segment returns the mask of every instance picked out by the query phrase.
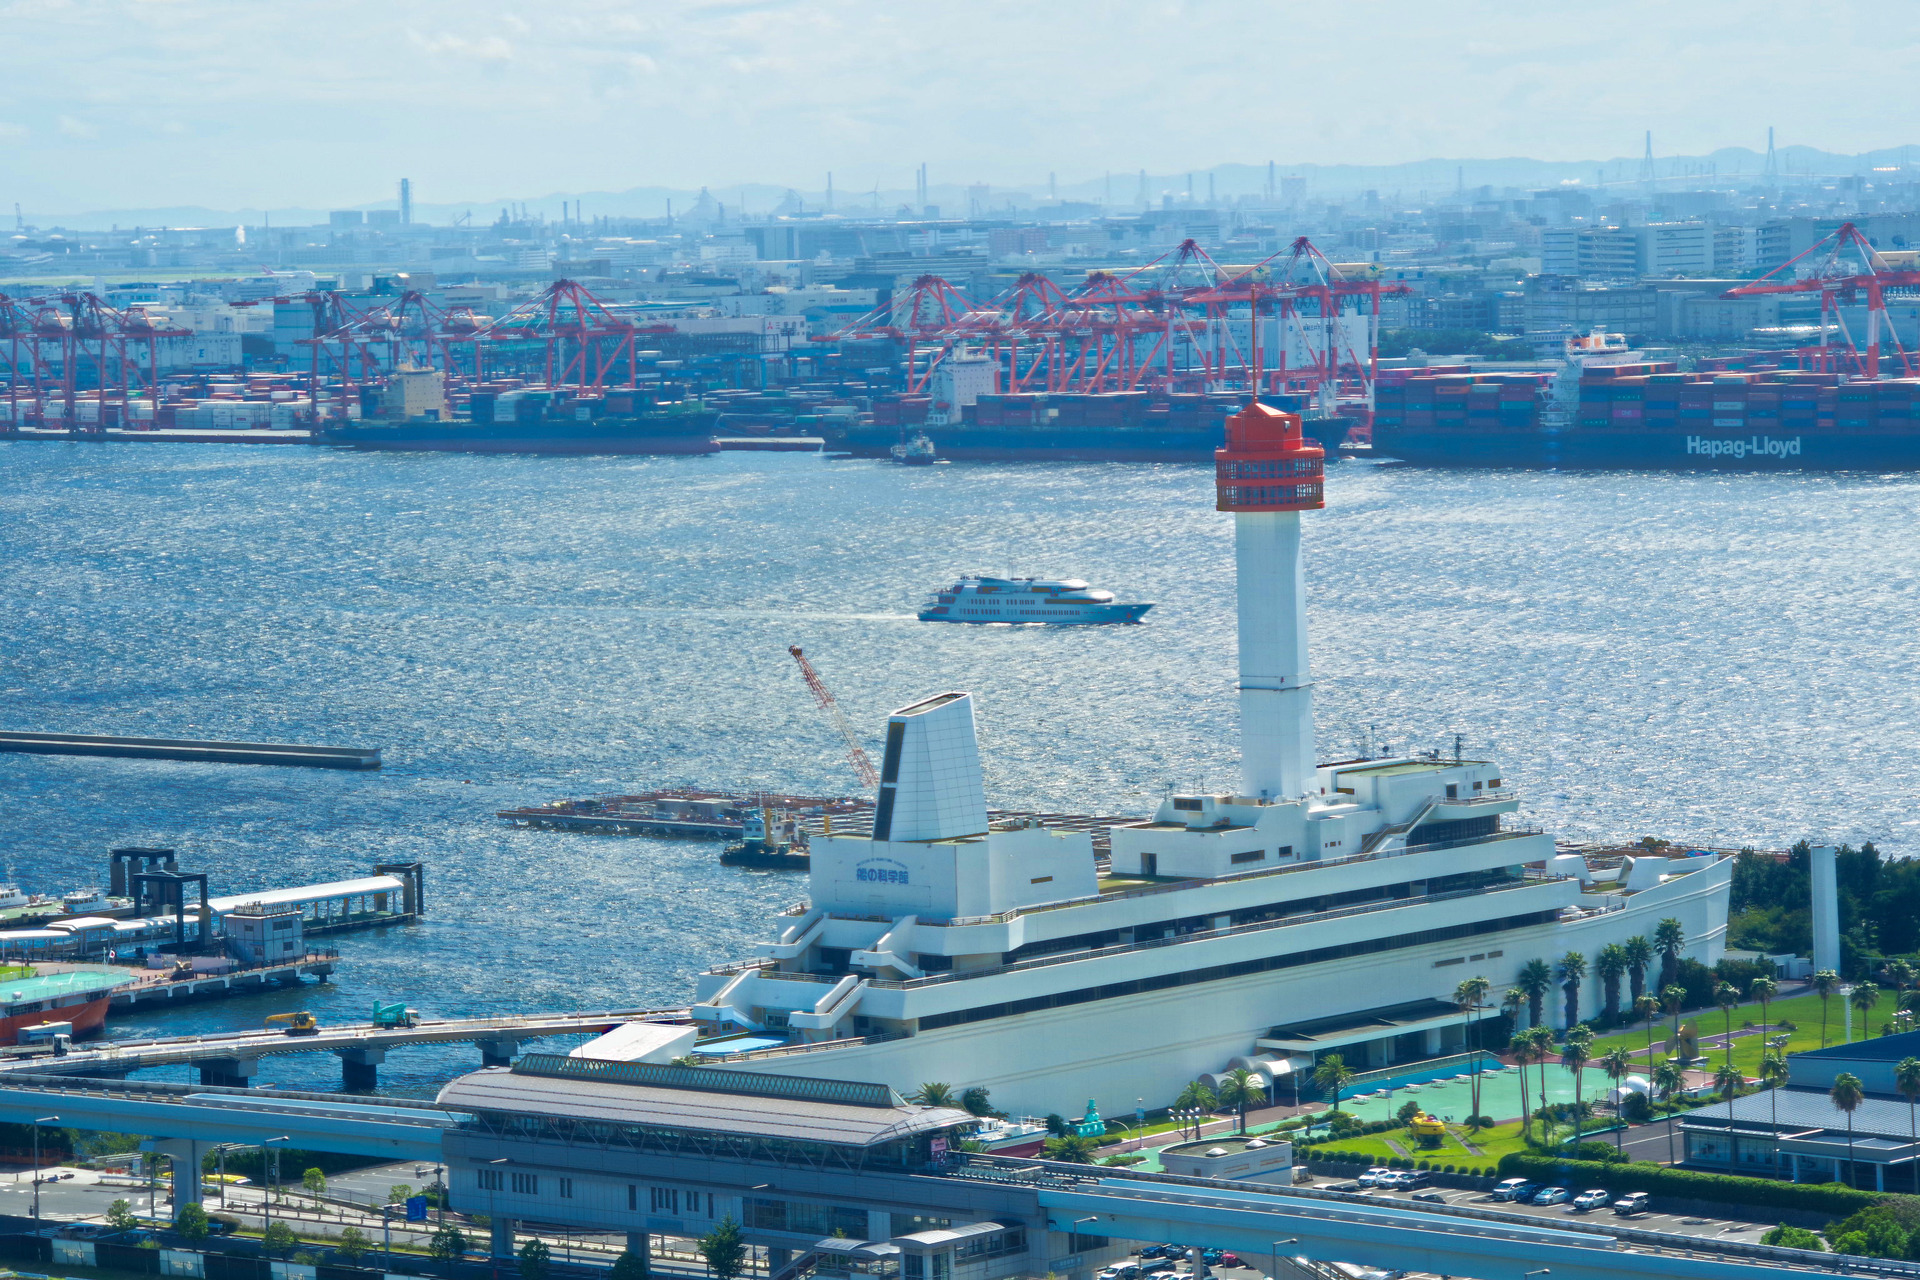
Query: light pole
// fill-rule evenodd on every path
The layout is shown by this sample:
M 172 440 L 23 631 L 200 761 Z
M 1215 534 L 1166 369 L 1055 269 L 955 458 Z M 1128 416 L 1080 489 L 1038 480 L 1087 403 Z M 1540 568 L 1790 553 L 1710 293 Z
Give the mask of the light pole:
M 267 1174 L 269 1155 L 268 1148 L 272 1143 L 290 1141 L 289 1135 L 281 1135 L 261 1141 L 258 1145 L 262 1153 L 263 1194 L 262 1198 L 263 1218 L 263 1243 L 267 1228 L 271 1227 L 271 1209 L 272 1187 Z
M 1279 1249 L 1283 1246 L 1297 1244 L 1299 1243 L 1298 1238 L 1287 1238 L 1270 1242 L 1270 1276 L 1277 1278 L 1277 1262 Z
M 33 1203 L 32 1214 L 36 1230 L 40 1222 L 40 1185 L 39 1128 L 42 1124 L 54 1123 L 60 1120 L 59 1115 L 35 1118 L 32 1122 L 33 1142 Z

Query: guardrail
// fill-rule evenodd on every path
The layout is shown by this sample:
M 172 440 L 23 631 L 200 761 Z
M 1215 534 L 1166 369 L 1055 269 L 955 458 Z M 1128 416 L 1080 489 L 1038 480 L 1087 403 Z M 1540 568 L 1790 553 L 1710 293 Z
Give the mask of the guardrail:
M 1421 1214 L 1591 1236 L 1671 1253 L 1712 1257 L 1744 1257 L 1802 1269 L 1907 1278 L 1920 1277 L 1920 1263 L 1808 1251 L 1736 1241 L 1652 1231 L 1627 1225 L 1604 1224 L 1573 1218 L 1544 1220 L 1531 1216 L 1468 1205 L 1383 1200 L 1379 1197 L 1307 1187 L 1294 1187 L 1136 1171 L 1120 1167 L 1076 1165 L 956 1151 L 947 1159 L 965 1175 L 1029 1185 L 1038 1183 L 1075 1191 L 1114 1182 L 1136 1182 L 1174 1192 L 1184 1187 L 1200 1191 L 1226 1191 L 1238 1197 L 1257 1194 L 1345 1206 L 1387 1206 Z

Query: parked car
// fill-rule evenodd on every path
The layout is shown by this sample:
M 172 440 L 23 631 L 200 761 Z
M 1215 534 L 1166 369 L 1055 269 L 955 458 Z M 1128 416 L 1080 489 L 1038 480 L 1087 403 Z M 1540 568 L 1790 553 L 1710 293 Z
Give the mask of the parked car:
M 1141 1265 L 1141 1275 L 1162 1274 L 1173 1271 L 1176 1265 L 1173 1260 L 1161 1257 L 1145 1260 Z
M 1351 1193 L 1361 1192 L 1365 1190 L 1360 1183 L 1355 1181 L 1335 1185 L 1329 1189 L 1336 1191 Z
M 1611 1198 L 1610 1193 L 1603 1189 L 1592 1189 L 1582 1193 L 1571 1201 L 1571 1208 L 1577 1212 L 1588 1212 L 1606 1205 Z
M 1549 1206 L 1567 1203 L 1572 1197 L 1571 1191 L 1567 1188 L 1559 1186 L 1547 1186 L 1538 1191 L 1531 1202 L 1537 1206 Z
M 1203 1263 L 1210 1266 L 1219 1265 L 1224 1252 L 1216 1247 L 1206 1247 L 1201 1250 L 1200 1259 Z
M 1490 1193 L 1490 1198 L 1497 1201 L 1513 1201 L 1523 1188 L 1538 1187 L 1524 1178 L 1510 1178 L 1500 1182 Z
M 1625 1217 L 1638 1215 L 1648 1211 L 1650 1200 L 1648 1193 L 1642 1192 L 1632 1192 L 1613 1203 L 1612 1210 L 1616 1215 Z
M 1431 1172 L 1426 1170 L 1402 1171 L 1398 1183 L 1399 1188 L 1404 1190 L 1423 1188 L 1430 1185 L 1432 1180 Z
M 1430 1203 L 1442 1204 L 1446 1203 L 1445 1197 L 1437 1192 L 1428 1190 L 1414 1193 L 1410 1198 L 1411 1200 Z
M 1249 1265 L 1238 1255 L 1230 1251 L 1224 1251 L 1219 1254 L 1216 1264 L 1223 1267 L 1232 1268 L 1244 1268 Z
M 1144 1259 L 1155 1259 L 1163 1256 L 1163 1247 L 1158 1244 L 1149 1244 L 1138 1249 L 1138 1256 Z
M 1356 1181 L 1363 1186 L 1371 1186 L 1380 1185 L 1381 1177 L 1391 1177 L 1395 1171 L 1386 1167 L 1371 1167 L 1357 1177 Z

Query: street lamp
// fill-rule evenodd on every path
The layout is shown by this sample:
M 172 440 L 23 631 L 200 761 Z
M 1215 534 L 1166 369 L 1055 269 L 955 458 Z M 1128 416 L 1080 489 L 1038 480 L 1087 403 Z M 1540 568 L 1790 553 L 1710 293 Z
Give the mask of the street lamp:
M 262 1140 L 258 1145 L 262 1154 L 263 1191 L 262 1199 L 263 1215 L 263 1239 L 267 1228 L 271 1226 L 271 1210 L 272 1184 L 268 1177 L 269 1144 L 290 1141 L 288 1134 Z
M 57 1115 L 36 1118 L 32 1121 L 33 1145 L 33 1205 L 32 1214 L 37 1231 L 40 1221 L 40 1201 L 39 1189 L 40 1185 L 39 1126 L 43 1124 L 58 1122 L 61 1117 Z
M 1278 1268 L 1277 1263 L 1279 1249 L 1283 1246 L 1298 1244 L 1298 1238 L 1287 1238 L 1270 1242 L 1270 1275 L 1277 1277 Z

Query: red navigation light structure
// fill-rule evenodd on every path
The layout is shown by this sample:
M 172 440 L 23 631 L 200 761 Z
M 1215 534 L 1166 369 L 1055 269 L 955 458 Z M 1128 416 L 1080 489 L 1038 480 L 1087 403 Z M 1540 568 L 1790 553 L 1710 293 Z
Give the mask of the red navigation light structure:
M 1917 376 L 1915 356 L 1903 347 L 1885 306 L 1888 290 L 1910 291 L 1920 287 L 1920 271 L 1908 266 L 1895 270 L 1852 222 L 1847 222 L 1809 248 L 1750 283 L 1732 288 L 1722 295 L 1727 298 L 1814 292 L 1820 293 L 1821 339 L 1819 346 L 1800 350 L 1820 371 L 1850 373 L 1875 381 L 1880 378 L 1882 333 L 1891 342 L 1901 377 Z M 1861 350 L 1840 314 L 1841 305 L 1855 305 L 1863 290 L 1867 299 L 1868 329 L 1865 351 Z M 1830 336 L 1837 331 L 1845 343 L 1844 355 L 1834 349 Z

